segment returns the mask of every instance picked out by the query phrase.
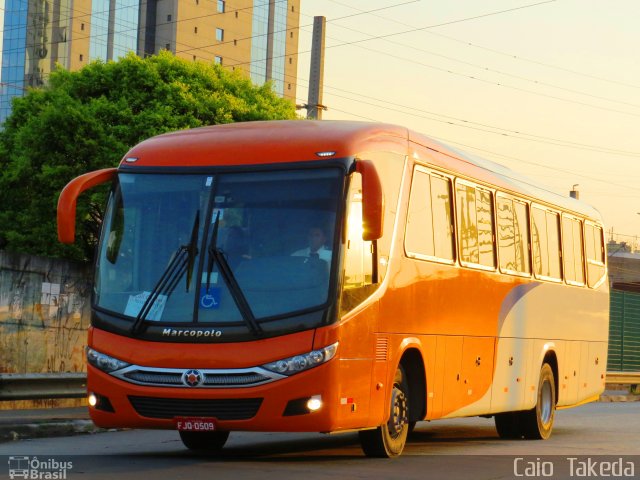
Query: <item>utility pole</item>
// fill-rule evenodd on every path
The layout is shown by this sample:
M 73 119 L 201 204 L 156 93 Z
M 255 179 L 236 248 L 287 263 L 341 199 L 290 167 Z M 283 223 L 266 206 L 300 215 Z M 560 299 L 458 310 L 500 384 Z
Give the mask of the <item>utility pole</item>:
M 323 87 L 324 63 L 325 37 L 326 18 L 323 16 L 315 16 L 314 21 L 312 43 L 310 70 L 310 76 L 307 105 L 303 106 L 307 111 L 307 119 L 322 119 L 322 111 L 327 109 L 322 103 Z

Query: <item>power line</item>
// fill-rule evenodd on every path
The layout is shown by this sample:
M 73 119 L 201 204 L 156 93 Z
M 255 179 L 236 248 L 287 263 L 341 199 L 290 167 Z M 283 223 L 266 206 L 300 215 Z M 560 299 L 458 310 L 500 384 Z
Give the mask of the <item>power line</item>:
M 640 113 L 636 113 L 592 104 L 576 100 L 569 99 L 553 95 L 538 92 L 515 86 L 489 80 L 443 68 L 432 65 L 409 58 L 400 56 L 395 53 L 390 53 L 359 45 L 362 42 L 380 39 L 384 38 L 389 35 L 381 35 L 361 40 L 345 42 L 338 44 L 327 46 L 326 49 L 352 45 L 364 50 L 391 57 L 395 59 L 434 70 L 484 83 L 547 98 L 554 99 L 560 101 L 584 106 L 596 109 L 613 112 L 636 117 L 640 117 Z M 339 40 L 332 37 L 327 37 L 335 40 Z M 299 53 L 308 53 L 308 51 Z
M 573 178 L 575 176 L 610 185 L 640 192 L 640 188 L 613 182 L 568 170 L 539 163 L 525 160 L 478 147 L 447 138 L 431 135 L 429 137 L 442 142 L 457 145 L 490 154 L 507 159 L 516 161 L 521 163 L 538 167 L 563 173 L 570 174 Z M 331 110 L 375 122 L 379 122 L 382 120 L 331 107 Z M 502 175 L 504 173 L 498 172 L 494 172 Z M 521 179 L 513 179 L 521 181 Z M 534 185 L 539 188 L 539 185 Z
M 439 37 L 471 47 L 487 51 L 511 59 L 534 64 L 540 66 L 561 71 L 583 77 L 628 87 L 640 89 L 640 85 L 636 85 L 579 71 L 556 65 L 528 58 L 515 54 L 483 46 L 464 40 L 459 39 L 454 37 L 428 30 L 422 32 L 430 35 Z M 384 17 L 374 14 L 369 14 L 375 17 L 383 19 L 386 21 L 412 28 L 417 28 L 414 26 L 389 17 Z M 343 3 L 336 0 L 328 0 L 334 3 L 357 11 L 361 11 L 360 9 Z
M 596 95 L 588 92 L 577 90 L 530 78 L 506 72 L 470 62 L 425 49 L 409 44 L 395 41 L 384 38 L 380 39 L 393 45 L 411 49 L 417 51 L 482 70 L 484 72 L 489 72 L 520 80 L 537 85 L 548 87 L 588 97 L 628 106 L 640 109 L 640 105 L 624 101 Z M 371 39 L 379 39 L 379 37 L 353 28 L 336 24 L 337 27 L 349 30 L 351 32 L 357 33 L 371 37 Z M 342 40 L 331 37 L 327 37 L 333 40 L 342 41 Z M 379 15 L 371 14 L 376 17 L 381 18 Z M 409 25 L 402 23 L 406 26 L 410 26 Z M 333 2 L 336 3 L 343 5 L 338 2 Z
M 343 92 L 365 98 L 396 107 L 408 109 L 438 117 L 443 117 L 445 120 L 436 119 L 397 109 L 391 109 L 397 112 L 465 128 L 473 129 L 506 137 L 552 145 L 618 155 L 636 157 L 640 156 L 640 152 L 634 152 L 614 149 L 595 145 L 591 145 L 554 138 L 535 135 L 520 131 L 507 129 L 487 124 L 467 120 L 437 113 L 414 107 L 400 104 L 384 100 L 374 97 L 350 91 L 329 85 L 325 85 L 326 88 Z M 344 96 L 334 93 L 329 93 L 337 97 L 360 102 L 369 105 L 382 108 L 382 106 L 356 99 Z M 498 131 L 487 130 L 486 128 L 490 128 Z M 455 122 L 462 122 L 463 124 L 453 123 Z

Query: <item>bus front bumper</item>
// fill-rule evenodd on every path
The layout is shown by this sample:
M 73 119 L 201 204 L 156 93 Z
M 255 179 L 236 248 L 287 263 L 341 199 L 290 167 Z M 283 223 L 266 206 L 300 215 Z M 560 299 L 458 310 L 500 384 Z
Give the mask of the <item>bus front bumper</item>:
M 89 365 L 88 370 L 87 390 L 95 405 L 89 407 L 91 419 L 97 426 L 105 428 L 143 428 L 176 429 L 178 418 L 203 418 L 213 422 L 217 430 L 233 431 L 331 432 L 340 428 L 331 412 L 335 412 L 339 402 L 335 379 L 335 371 L 337 363 L 335 359 L 324 364 L 292 376 L 254 387 L 219 388 L 161 387 L 139 385 L 122 380 Z M 308 407 L 310 398 L 315 400 L 311 405 L 318 408 L 312 411 Z

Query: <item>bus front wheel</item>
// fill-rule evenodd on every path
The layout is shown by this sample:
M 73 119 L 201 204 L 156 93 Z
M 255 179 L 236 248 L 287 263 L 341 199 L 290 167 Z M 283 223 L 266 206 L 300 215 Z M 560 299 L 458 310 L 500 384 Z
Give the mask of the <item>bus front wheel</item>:
M 201 432 L 179 431 L 180 437 L 183 443 L 188 449 L 193 450 L 213 452 L 217 452 L 221 450 L 229 437 L 229 431 L 223 431 Z
M 390 402 L 390 411 L 389 420 L 384 424 L 375 429 L 359 431 L 359 435 L 361 446 L 366 456 L 387 458 L 400 455 L 405 445 L 410 428 L 409 419 L 409 388 L 405 372 L 401 364 L 396 371 Z

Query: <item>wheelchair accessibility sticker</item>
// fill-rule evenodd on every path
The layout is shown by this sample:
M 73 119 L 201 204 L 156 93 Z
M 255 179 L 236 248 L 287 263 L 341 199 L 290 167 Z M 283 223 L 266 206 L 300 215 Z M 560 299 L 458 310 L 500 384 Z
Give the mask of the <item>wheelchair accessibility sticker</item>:
M 215 309 L 219 308 L 220 302 L 220 288 L 210 286 L 207 290 L 207 286 L 201 286 L 199 300 L 199 307 L 202 309 Z

